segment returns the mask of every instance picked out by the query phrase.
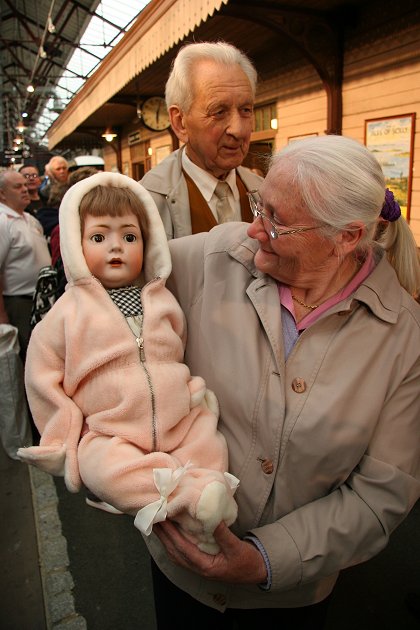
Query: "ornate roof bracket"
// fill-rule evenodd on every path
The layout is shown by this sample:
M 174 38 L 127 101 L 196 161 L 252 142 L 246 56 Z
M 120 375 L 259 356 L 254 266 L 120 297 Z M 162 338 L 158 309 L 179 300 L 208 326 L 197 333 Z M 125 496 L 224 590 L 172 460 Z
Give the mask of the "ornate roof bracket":
M 331 12 L 312 11 L 298 8 L 292 9 L 270 2 L 249 2 L 241 0 L 240 6 L 230 3 L 222 8 L 220 13 L 257 23 L 277 33 L 282 37 L 286 37 L 295 44 L 302 54 L 313 66 L 320 77 L 327 95 L 327 134 L 342 134 L 342 86 L 343 72 L 344 26 L 354 22 L 356 9 L 352 7 L 350 16 L 348 8 L 342 6 L 339 11 Z

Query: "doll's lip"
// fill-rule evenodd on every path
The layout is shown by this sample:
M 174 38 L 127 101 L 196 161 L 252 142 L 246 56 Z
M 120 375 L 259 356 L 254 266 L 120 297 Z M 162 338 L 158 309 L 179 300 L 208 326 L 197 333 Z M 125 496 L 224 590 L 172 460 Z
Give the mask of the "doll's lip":
M 118 258 L 114 258 L 110 260 L 109 263 L 112 266 L 121 266 L 119 265 L 123 264 L 121 259 Z

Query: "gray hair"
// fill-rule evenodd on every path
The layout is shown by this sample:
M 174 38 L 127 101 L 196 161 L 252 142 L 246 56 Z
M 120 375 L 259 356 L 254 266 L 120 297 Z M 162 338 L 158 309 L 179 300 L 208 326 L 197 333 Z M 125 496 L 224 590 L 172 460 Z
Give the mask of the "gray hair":
M 52 156 L 46 166 L 52 166 L 55 162 L 59 161 L 60 162 L 64 162 L 66 165 L 67 166 L 69 165 L 66 159 L 62 156 L 58 155 L 53 155 L 55 156 Z
M 314 138 L 303 139 L 289 144 L 271 159 L 270 169 L 275 169 L 281 165 L 293 176 L 293 180 L 310 214 L 318 221 L 326 226 L 325 235 L 347 229 L 352 222 L 361 222 L 365 227 L 365 232 L 358 246 L 358 251 L 366 251 L 372 247 L 375 240 L 386 250 L 389 261 L 394 267 L 402 286 L 412 294 L 420 290 L 420 271 L 415 241 L 410 229 L 403 216 L 394 222 L 387 223 L 380 237 L 376 239 L 381 212 L 385 199 L 385 179 L 380 165 L 372 153 L 361 143 L 344 136 L 327 135 Z
M 188 43 L 180 49 L 172 65 L 171 71 L 165 87 L 165 95 L 167 107 L 175 105 L 185 112 L 189 111 L 193 101 L 194 95 L 191 88 L 192 82 L 191 78 L 194 64 L 202 60 L 211 60 L 221 65 L 229 66 L 239 65 L 249 80 L 254 98 L 257 84 L 257 73 L 252 63 L 246 55 L 234 46 L 222 41 L 217 42 Z
M 1 171 L 0 174 L 0 189 L 3 190 L 5 189 L 8 183 L 9 175 L 11 173 L 16 173 L 17 171 L 13 169 L 6 169 L 8 170 Z
M 53 156 L 52 156 L 48 163 L 45 166 L 45 172 L 50 178 L 54 179 L 52 168 L 55 162 L 64 162 L 67 168 L 69 167 L 69 164 L 65 158 L 61 156 L 57 155 Z

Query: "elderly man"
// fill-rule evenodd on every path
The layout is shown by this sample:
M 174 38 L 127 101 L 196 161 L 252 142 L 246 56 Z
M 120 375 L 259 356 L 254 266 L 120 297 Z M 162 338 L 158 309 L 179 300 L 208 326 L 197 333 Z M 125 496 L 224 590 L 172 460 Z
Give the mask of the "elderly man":
M 168 239 L 209 230 L 217 224 L 229 221 L 252 221 L 246 194 L 248 190 L 258 188 L 262 179 L 241 165 L 248 152 L 253 122 L 253 107 L 257 77 L 255 69 L 249 59 L 235 47 L 224 42 L 212 43 L 205 42 L 186 45 L 178 53 L 166 85 L 166 101 L 173 131 L 184 146 L 174 152 L 144 176 L 141 182 L 151 194 L 159 209 Z
M 69 165 L 66 159 L 61 156 L 53 156 L 45 167 L 45 177 L 40 189 L 40 194 L 44 201 L 48 202 L 49 195 L 51 186 L 53 183 L 64 184 L 67 182 L 69 174 Z
M 25 165 L 20 168 L 18 172 L 22 174 L 25 178 L 30 199 L 30 203 L 25 209 L 25 211 L 36 216 L 37 210 L 45 205 L 39 194 L 39 189 L 41 185 L 41 179 L 39 175 L 39 171 L 37 167 L 33 165 Z
M 47 244 L 43 234 L 42 226 L 33 216 L 24 211 L 30 200 L 26 179 L 22 174 L 11 170 L 0 172 L 0 323 L 10 323 L 18 329 L 22 357 L 24 358 L 30 334 L 30 318 L 33 296 L 39 271 L 44 266 L 50 264 L 51 260 Z

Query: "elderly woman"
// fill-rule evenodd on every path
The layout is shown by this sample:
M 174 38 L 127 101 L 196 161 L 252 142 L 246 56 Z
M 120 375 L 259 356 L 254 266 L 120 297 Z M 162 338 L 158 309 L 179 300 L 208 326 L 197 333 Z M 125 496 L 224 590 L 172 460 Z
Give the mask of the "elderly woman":
M 236 496 L 240 515 L 230 530 L 222 525 L 214 533 L 222 550 L 215 558 L 204 555 L 183 538 L 170 521 L 158 526 L 149 546 L 156 564 L 153 568 L 158 628 L 172 627 L 323 628 L 327 602 L 341 569 L 367 560 L 386 547 L 390 534 L 407 515 L 420 495 L 419 473 L 420 363 L 420 308 L 412 296 L 420 288 L 419 266 L 413 237 L 391 193 L 385 190 L 383 172 L 373 155 L 361 144 L 341 136 L 328 136 L 292 143 L 275 156 L 260 190 L 249 195 L 255 219 L 251 226 L 239 223 L 218 226 L 210 232 L 171 241 L 173 268 L 171 287 L 180 302 L 188 320 L 187 364 L 194 373 L 201 373 L 220 399 L 220 429 L 228 441 L 230 471 L 241 480 Z

